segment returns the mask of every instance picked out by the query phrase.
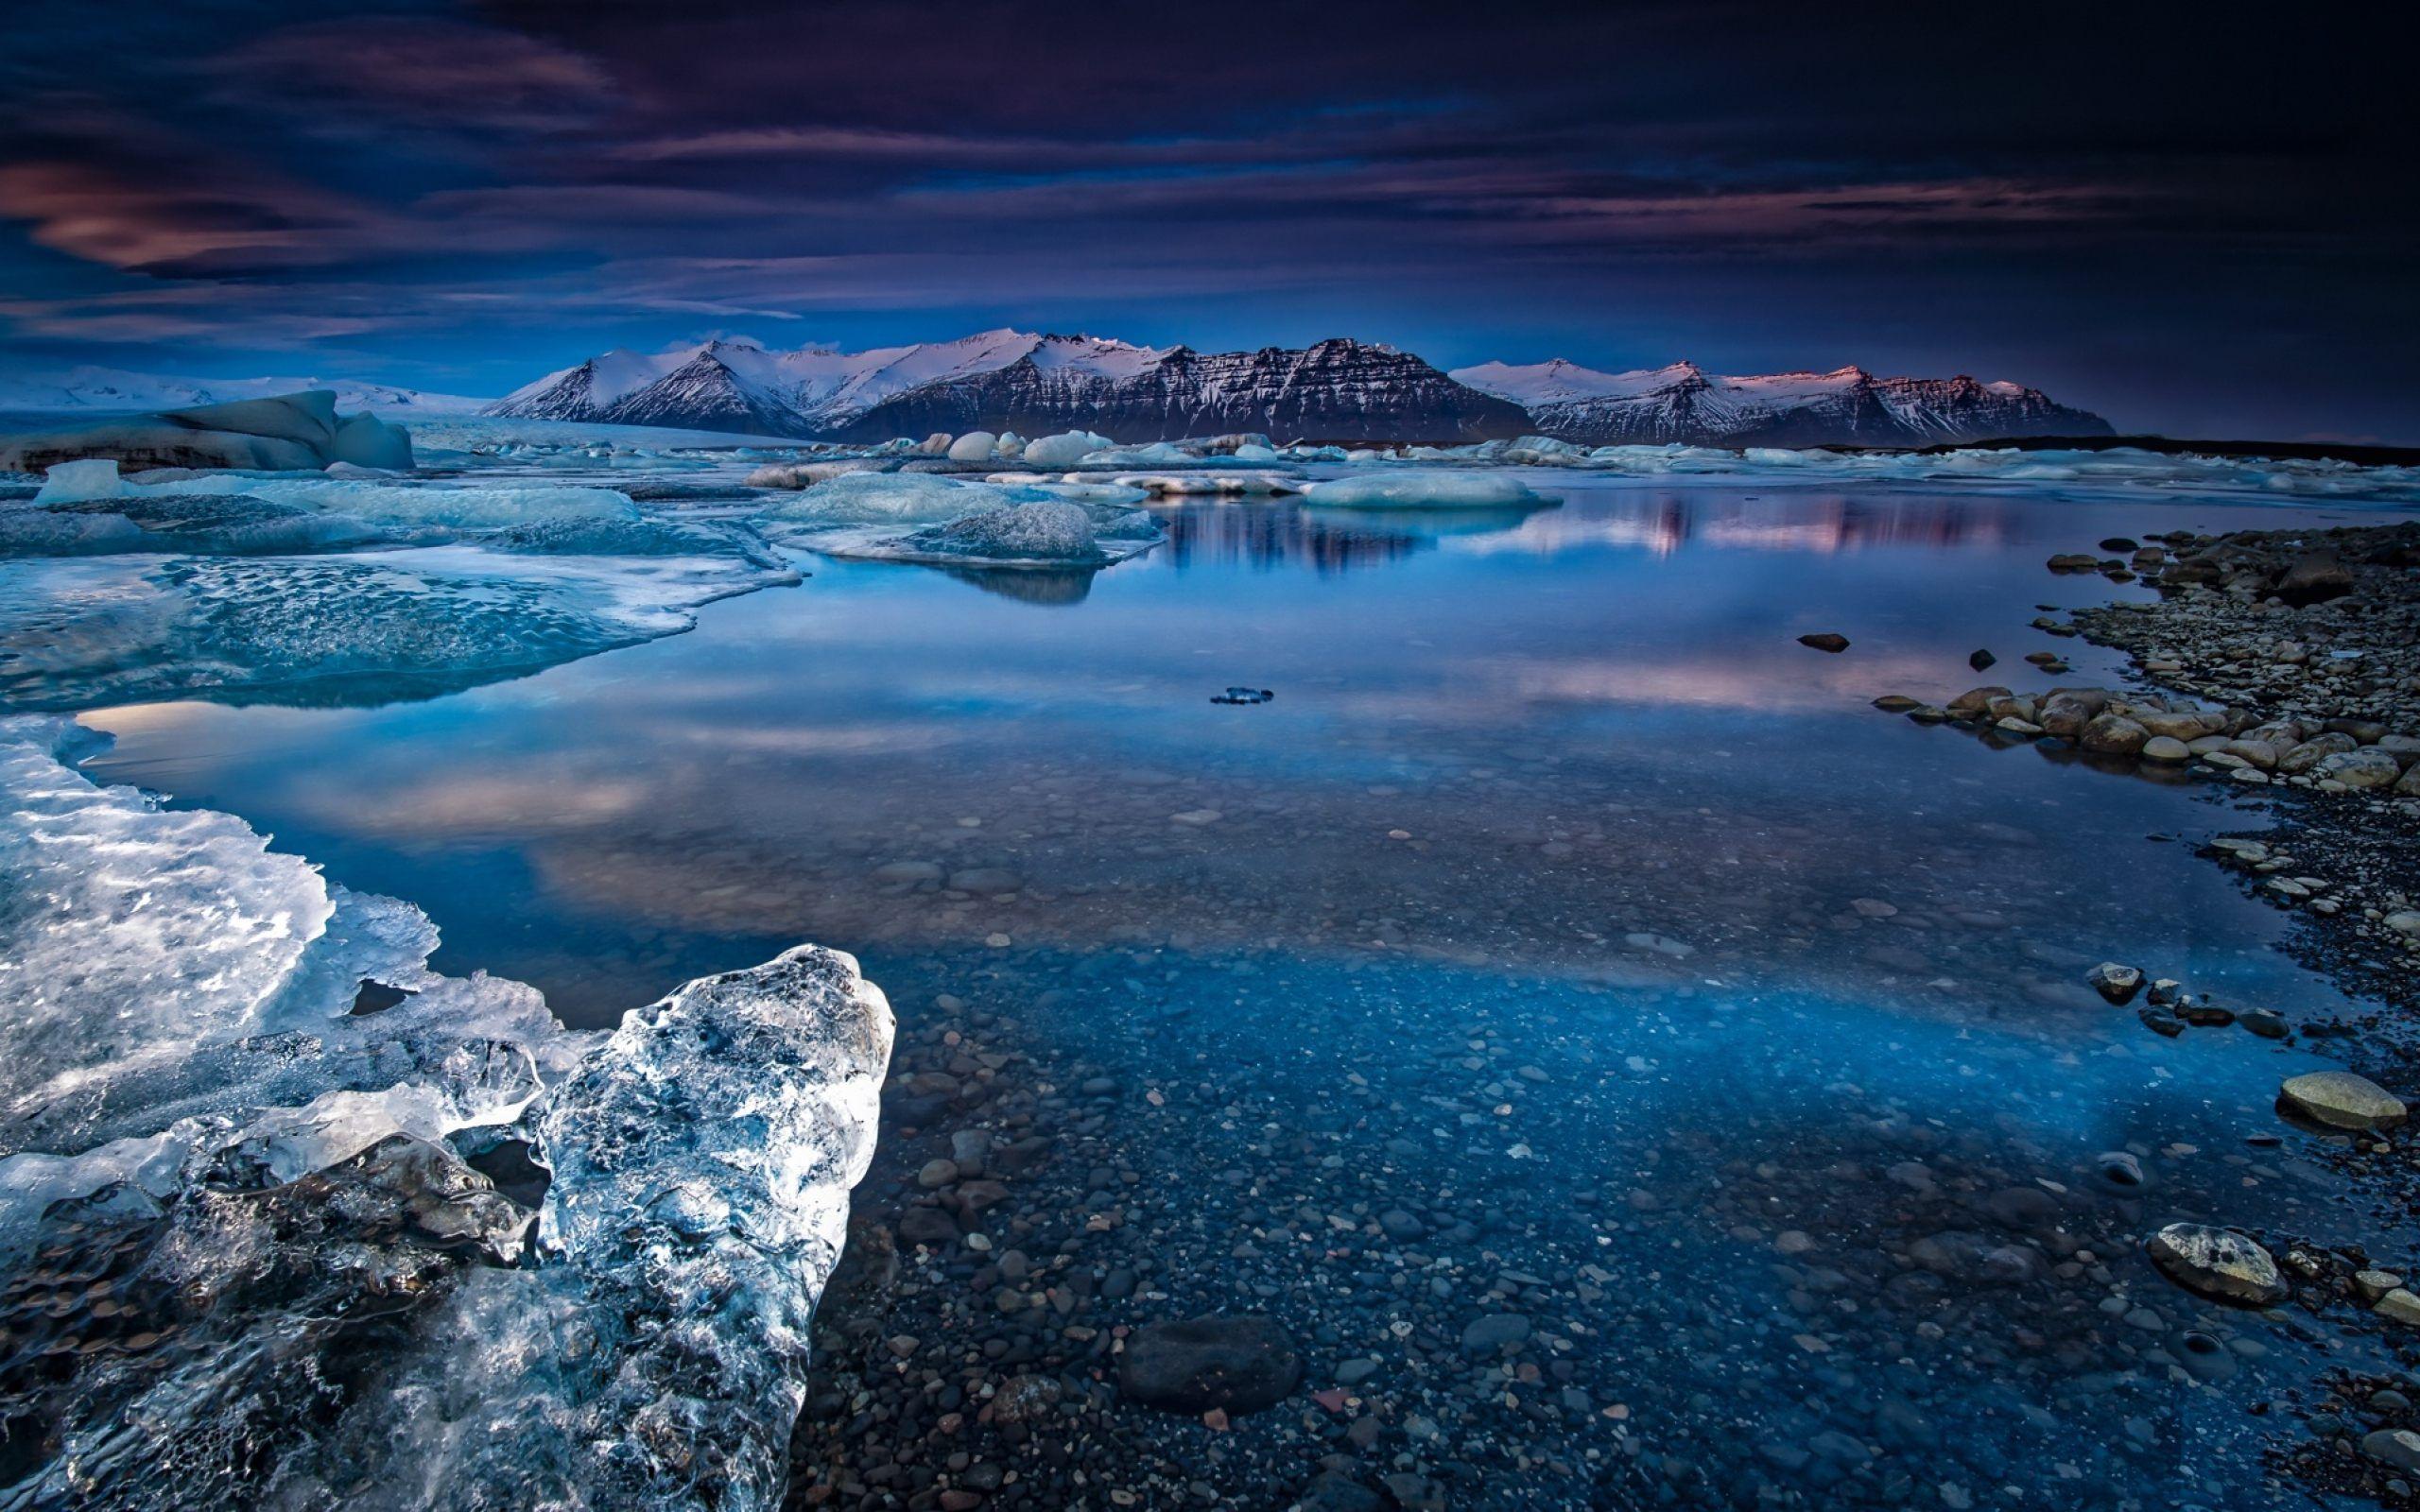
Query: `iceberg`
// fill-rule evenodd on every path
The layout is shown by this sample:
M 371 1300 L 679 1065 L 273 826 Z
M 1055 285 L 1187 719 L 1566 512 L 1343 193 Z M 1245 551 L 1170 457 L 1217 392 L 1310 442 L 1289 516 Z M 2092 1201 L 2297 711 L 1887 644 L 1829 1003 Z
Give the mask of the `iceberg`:
M 1080 462 L 1094 453 L 1111 450 L 1115 444 L 1110 438 L 1084 431 L 1070 431 L 1029 440 L 1023 449 L 1022 459 L 1029 465 L 1046 467 L 1071 466 Z
M 977 462 L 992 460 L 998 447 L 1000 438 L 994 433 L 985 431 L 973 431 L 959 437 L 949 447 L 946 455 L 951 461 Z
M 786 524 L 848 525 L 939 523 L 1008 502 L 1010 495 L 1000 488 L 922 472 L 852 472 L 818 481 L 793 500 L 770 501 L 755 518 Z
M 1305 489 L 1306 503 L 1319 507 L 1377 509 L 1429 508 L 1461 509 L 1537 507 L 1555 502 L 1550 496 L 1541 495 L 1516 477 L 1430 469 L 1395 471 L 1319 482 Z
M 312 391 L 104 421 L 61 430 L 16 437 L 0 443 L 0 471 L 35 472 L 59 462 L 106 458 L 144 467 L 213 468 L 315 471 L 338 463 L 391 471 L 408 471 L 414 465 L 409 434 L 366 412 L 339 417 L 334 390 Z
M 870 1160 L 893 1024 L 886 1001 L 846 954 L 803 946 L 762 967 L 691 982 L 605 1035 L 563 1030 L 527 986 L 429 971 L 437 932 L 408 904 L 346 892 L 226 814 L 171 811 L 133 789 L 96 787 L 75 767 L 100 741 L 60 719 L 0 718 L 0 803 L 23 821 L 0 833 L 0 1011 L 15 1031 L 0 1092 L 0 1286 L 72 1272 L 81 1281 L 67 1303 L 13 1323 L 50 1364 L 13 1385 L 5 1503 L 136 1509 L 166 1504 L 772 1508 L 779 1505 L 807 1358 L 807 1322 L 841 1246 L 849 1193 Z M 487 1172 L 507 1149 L 544 1179 L 543 1193 L 502 1187 Z M 359 1011 L 373 981 L 386 1006 Z
M 1098 569 L 1141 554 L 1164 540 L 1162 525 L 1147 512 L 1044 497 L 1012 501 L 904 534 L 882 528 L 830 532 L 807 541 L 812 549 L 832 557 L 948 566 L 973 566 L 1015 569 Z

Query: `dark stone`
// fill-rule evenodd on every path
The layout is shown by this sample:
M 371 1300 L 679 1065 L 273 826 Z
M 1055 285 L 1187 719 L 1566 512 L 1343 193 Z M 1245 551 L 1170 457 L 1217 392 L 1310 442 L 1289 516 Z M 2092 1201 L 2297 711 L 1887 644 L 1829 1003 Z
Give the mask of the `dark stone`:
M 2273 591 L 2275 596 L 2289 604 L 2299 607 L 2323 602 L 2348 594 L 2355 589 L 2355 577 L 2334 550 L 2322 550 L 2309 553 L 2296 559 L 2281 576 Z
M 1528 1317 L 1517 1314 L 1503 1313 L 1480 1315 L 1465 1327 L 1460 1341 L 1464 1353 L 1492 1353 L 1507 1346 L 1522 1344 L 1530 1337 L 1532 1327 Z
M 1313 1479 L 1294 1502 L 1295 1512 L 1383 1512 L 1387 1503 L 1379 1493 L 1343 1475 L 1325 1471 Z
M 937 1207 L 919 1206 L 908 1209 L 901 1216 L 898 1227 L 900 1240 L 904 1243 L 936 1248 L 955 1243 L 961 1234 L 955 1218 L 948 1211 Z
M 1236 1416 L 1264 1409 L 1287 1398 L 1301 1381 L 1301 1358 L 1280 1326 L 1265 1315 L 1204 1317 L 1143 1326 L 1129 1338 L 1120 1371 L 1119 1389 L 1125 1399 L 1167 1411 L 1197 1414 L 1219 1408 Z
M 1835 654 L 1844 651 L 1851 644 L 1847 638 L 1837 633 L 1824 632 L 1798 636 L 1799 644 L 1818 650 Z
M 1997 658 L 1987 649 L 1979 649 L 1971 653 L 1968 659 L 1970 667 L 1978 672 L 1987 669 L 1996 663 Z

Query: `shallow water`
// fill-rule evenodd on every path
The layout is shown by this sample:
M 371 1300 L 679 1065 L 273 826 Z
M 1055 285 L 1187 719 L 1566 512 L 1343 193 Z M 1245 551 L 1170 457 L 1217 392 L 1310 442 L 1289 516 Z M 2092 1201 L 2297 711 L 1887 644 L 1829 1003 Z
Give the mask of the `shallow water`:
M 2112 535 L 2277 522 L 2275 507 L 1875 487 L 1857 491 L 1554 479 L 1567 502 L 1543 512 L 1417 516 L 1216 503 L 1166 510 L 1173 539 L 1139 560 L 1073 578 L 821 561 L 809 581 L 706 607 L 694 632 L 435 700 L 357 710 L 155 704 L 86 714 L 118 743 L 87 769 L 239 815 L 349 885 L 418 902 L 444 931 L 438 967 L 529 980 L 574 1023 L 605 1023 L 683 980 L 811 939 L 857 953 L 912 1033 L 942 992 L 1017 1016 L 1067 1058 L 1156 1097 L 1125 1115 L 1156 1316 L 1261 1305 L 1311 1341 L 1311 1384 L 1366 1354 L 1423 1470 L 1492 1486 L 1478 1501 L 1552 1506 L 1584 1496 L 1938 1504 L 2262 1504 L 2304 1493 L 2263 1484 L 2256 1403 L 2309 1378 L 2300 1330 L 2207 1305 L 2160 1280 L 2137 1248 L 2159 1224 L 2196 1217 L 2396 1250 L 2380 1222 L 2338 1202 L 2325 1147 L 2270 1110 L 2277 1079 L 2317 1062 L 2231 1028 L 2164 1040 L 2083 986 L 2092 961 L 2128 959 L 2234 1005 L 2327 1018 L 2345 1002 L 2269 947 L 2280 926 L 2184 843 L 2250 822 L 2185 783 L 2099 773 L 1876 713 L 1871 697 L 2113 679 L 2110 655 L 2025 627 L 2040 609 L 2140 591 L 2046 574 L 2042 559 Z M 1495 1311 L 1530 1317 L 1550 1369 L 1459 1356 L 1461 1328 Z M 2112 1186 L 2108 1155 L 2134 1154 L 2149 1184 Z M 2047 646 L 2076 667 L 2055 679 L 2020 660 Z M 1794 643 L 1814 630 L 1852 639 L 1837 657 Z M 1272 691 L 1266 704 L 1214 704 L 1229 685 Z

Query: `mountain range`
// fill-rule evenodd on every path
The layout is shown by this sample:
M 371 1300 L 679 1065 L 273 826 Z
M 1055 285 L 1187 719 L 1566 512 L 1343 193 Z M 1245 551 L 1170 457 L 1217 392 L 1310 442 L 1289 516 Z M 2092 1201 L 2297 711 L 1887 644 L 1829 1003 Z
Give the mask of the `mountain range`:
M 247 379 L 189 378 L 143 373 L 105 367 L 82 366 L 56 370 L 0 376 L 0 412 L 55 413 L 158 412 L 280 396 L 319 389 L 334 390 L 340 409 L 376 409 L 391 420 L 408 421 L 414 415 L 474 416 L 492 402 L 483 398 L 432 392 L 382 384 L 308 377 L 275 376 Z
M 1712 376 L 1687 361 L 1651 369 L 1608 374 L 1558 359 L 1527 367 L 1492 363 L 1457 369 L 1450 376 L 1465 385 L 1522 405 L 1539 433 L 1577 443 L 1812 446 L 1843 444 L 1891 447 L 2038 436 L 2100 436 L 2113 431 L 2100 416 L 2056 404 L 2040 390 L 2007 382 L 1875 376 L 1854 366 L 1822 373 L 1797 372 L 1758 376 Z
M 2026 436 L 2110 434 L 2106 421 L 2010 382 L 1876 377 L 1860 369 L 1741 377 L 1708 375 L 1692 364 L 1610 374 L 1559 360 L 1523 367 L 1493 362 L 1446 373 L 1409 352 L 1347 338 L 1225 353 L 1000 329 L 951 341 L 847 352 L 816 347 L 782 352 L 734 339 L 648 354 L 616 350 L 546 375 L 489 406 L 489 415 L 682 427 L 858 442 L 984 429 L 1035 436 L 1080 428 L 1135 442 L 1250 430 L 1284 439 L 1465 442 L 1533 433 L 1586 444 L 1824 445 L 1903 446 Z
M 1561 360 L 1520 366 L 1492 362 L 1447 372 L 1394 348 L 1338 337 L 1301 348 L 1218 352 L 1001 329 L 953 340 L 848 352 L 817 346 L 785 351 L 730 338 L 652 353 L 613 350 L 545 376 L 494 402 L 381 385 L 306 378 L 191 379 L 88 367 L 0 380 L 0 411 L 160 411 L 331 387 L 345 409 L 371 408 L 393 419 L 473 414 L 656 426 L 855 442 L 983 430 L 1039 435 L 1083 429 L 1131 442 L 1247 431 L 1288 440 L 1465 442 L 1536 433 L 1581 444 L 1820 445 L 1914 446 L 1985 439 L 2111 434 L 2108 421 L 2014 383 L 1876 376 L 1857 368 L 1756 376 L 1715 376 L 1689 363 L 1612 374 Z

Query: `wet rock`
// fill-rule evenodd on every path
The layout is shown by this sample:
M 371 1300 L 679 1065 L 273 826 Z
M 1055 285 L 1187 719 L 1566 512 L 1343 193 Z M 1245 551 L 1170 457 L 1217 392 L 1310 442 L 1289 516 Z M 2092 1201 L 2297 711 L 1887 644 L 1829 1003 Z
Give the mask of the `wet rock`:
M 2335 550 L 2319 550 L 2297 558 L 2279 578 L 2273 593 L 2289 605 L 2303 607 L 2343 596 L 2353 591 L 2357 583 L 2353 574 Z
M 1219 1409 L 1236 1416 L 1270 1407 L 1292 1392 L 1301 1379 L 1301 1360 L 1291 1342 L 1272 1319 L 1260 1315 L 1205 1317 L 1143 1326 L 1129 1339 L 1119 1373 L 1119 1390 L 1127 1400 L 1168 1411 L 1198 1414 Z
M 2361 1440 L 2362 1452 L 2369 1457 L 2406 1472 L 2420 1472 L 2420 1435 L 2407 1429 L 2380 1429 L 2365 1435 Z
M 1039 1422 L 1055 1416 L 1057 1406 L 1064 1395 L 1064 1389 L 1059 1380 L 1046 1375 L 1028 1373 L 1018 1375 L 1002 1383 L 993 1395 L 990 1411 L 994 1421 L 1014 1425 Z
M 898 1225 L 899 1237 L 902 1243 L 937 1248 L 955 1243 L 961 1234 L 955 1218 L 947 1211 L 936 1207 L 910 1207 L 902 1213 Z
M 2169 736 L 2154 736 L 2145 743 L 2140 753 L 2145 760 L 2166 764 L 2180 764 L 2189 761 L 2193 754 L 2184 741 Z
M 2134 719 L 2113 713 L 2102 713 L 2084 725 L 2077 739 L 2084 749 L 2103 754 L 2135 755 L 2140 752 L 2151 737 L 2149 730 Z
M 1995 664 L 1997 659 L 1990 650 L 1979 648 L 1969 654 L 1968 662 L 1971 668 L 1979 672 L 1985 670 Z
M 2147 1243 L 2146 1249 L 2156 1265 L 2169 1280 L 2185 1289 L 2211 1298 L 2248 1305 L 2267 1306 L 2284 1298 L 2290 1291 L 2271 1254 L 2256 1242 L 2225 1229 L 2196 1224 L 2174 1224 L 2163 1228 Z
M 2087 981 L 2102 998 L 2114 1005 L 2123 1005 L 2134 998 L 2144 986 L 2144 977 L 2139 969 L 2118 963 L 2104 961 L 2087 972 Z
M 2138 1193 L 2148 1185 L 2148 1178 L 2137 1158 L 2126 1151 L 2108 1151 L 2098 1157 L 2094 1173 L 2096 1179 L 2102 1189 L 2115 1194 L 2131 1195 Z
M 2280 1091 L 2280 1106 L 2330 1127 L 2368 1131 L 2393 1128 L 2406 1121 L 2406 1104 L 2368 1079 L 2349 1072 L 2332 1071 L 2302 1074 L 2286 1080 Z
M 2313 773 L 2317 777 L 2341 782 L 2349 787 L 2360 789 L 2386 788 L 2394 786 L 2402 776 L 2402 768 L 2392 754 L 2372 747 L 2329 755 L 2319 763 Z
M 1837 654 L 1848 648 L 1851 643 L 1846 637 L 1831 632 L 1802 635 L 1797 638 L 1799 644 L 1822 651 Z
M 2010 696 L 2011 690 L 2005 686 L 1988 685 L 1968 690 L 1950 701 L 1946 708 L 1952 717 L 1978 718 L 1986 712 L 1993 699 Z
M 2388 1290 L 2377 1299 L 2373 1309 L 2377 1314 L 2396 1322 L 2408 1325 L 2420 1325 L 2420 1296 L 2399 1285 Z

